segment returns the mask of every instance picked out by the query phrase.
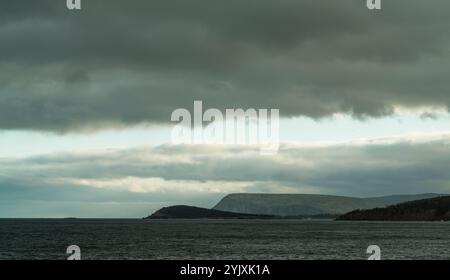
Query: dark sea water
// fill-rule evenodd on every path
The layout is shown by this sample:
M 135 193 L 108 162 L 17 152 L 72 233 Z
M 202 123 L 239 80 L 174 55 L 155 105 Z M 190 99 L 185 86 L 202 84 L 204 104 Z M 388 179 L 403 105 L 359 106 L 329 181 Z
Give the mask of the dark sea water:
M 0 219 L 0 259 L 67 259 L 66 248 L 70 245 L 79 245 L 82 259 L 265 259 L 367 259 L 366 249 L 370 245 L 378 245 L 381 249 L 381 259 L 450 259 L 450 222 L 349 222 L 290 220 L 94 220 L 78 219 L 74 220 L 52 219 Z

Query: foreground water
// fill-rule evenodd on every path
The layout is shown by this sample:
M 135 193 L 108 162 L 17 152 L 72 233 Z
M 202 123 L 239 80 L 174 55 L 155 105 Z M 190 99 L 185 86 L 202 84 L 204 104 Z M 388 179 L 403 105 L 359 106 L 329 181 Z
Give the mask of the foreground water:
M 285 220 L 133 220 L 8 219 L 0 219 L 0 259 L 67 259 L 66 248 L 70 245 L 78 245 L 81 249 L 81 259 L 266 259 L 367 259 L 366 248 L 370 245 L 378 245 L 381 249 L 382 259 L 450 259 L 450 223 L 440 222 L 347 222 L 325 221 Z

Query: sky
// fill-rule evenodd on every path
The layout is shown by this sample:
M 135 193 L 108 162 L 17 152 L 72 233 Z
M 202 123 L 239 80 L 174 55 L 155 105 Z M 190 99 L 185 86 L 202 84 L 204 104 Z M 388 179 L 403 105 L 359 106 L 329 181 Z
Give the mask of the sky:
M 82 1 L 82 11 L 68 11 L 65 1 L 43 0 L 4 0 L 0 5 L 0 217 L 70 217 L 137 218 L 145 216 L 163 206 L 179 204 L 213 207 L 225 194 L 241 192 L 266 193 L 313 193 L 364 197 L 397 194 L 450 193 L 450 32 L 449 2 L 445 0 L 384 0 L 380 11 L 367 10 L 364 0 L 247 0 L 191 0 L 96 0 Z M 192 109 L 195 100 L 202 100 L 204 108 L 280 109 L 280 145 L 277 154 L 263 156 L 255 145 L 173 145 L 171 141 L 171 113 L 178 108 Z

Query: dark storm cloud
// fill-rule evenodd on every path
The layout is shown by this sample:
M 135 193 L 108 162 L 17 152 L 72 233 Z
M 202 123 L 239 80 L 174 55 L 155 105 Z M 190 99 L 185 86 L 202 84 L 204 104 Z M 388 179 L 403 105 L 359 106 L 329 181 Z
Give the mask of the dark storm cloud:
M 284 116 L 304 115 L 317 118 L 340 112 L 350 113 L 358 117 L 385 115 L 391 113 L 394 106 L 448 106 L 450 102 L 448 71 L 450 64 L 449 1 L 393 0 L 383 2 L 383 10 L 378 12 L 368 11 L 363 0 L 279 1 L 258 0 L 240 1 L 197 0 L 191 1 L 172 0 L 144 1 L 95 0 L 83 1 L 83 11 L 75 12 L 66 10 L 65 1 L 43 0 L 38 1 L 8 0 L 0 3 L 0 128 L 66 131 L 153 122 L 168 122 L 172 111 L 179 107 L 191 108 L 194 99 L 201 99 L 207 107 L 230 108 L 236 107 L 278 108 Z

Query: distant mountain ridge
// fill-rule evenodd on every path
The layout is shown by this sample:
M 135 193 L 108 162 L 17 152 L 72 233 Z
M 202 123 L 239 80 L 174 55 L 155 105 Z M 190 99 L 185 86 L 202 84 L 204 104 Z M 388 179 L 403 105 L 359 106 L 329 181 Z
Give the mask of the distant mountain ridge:
M 358 209 L 368 209 L 387 206 L 410 201 L 439 197 L 445 195 L 432 193 L 413 195 L 397 195 L 367 198 L 359 198 L 342 196 L 303 194 L 258 194 L 243 193 L 239 194 L 230 194 L 226 196 L 216 205 L 211 209 L 230 212 L 264 215 L 285 216 L 306 216 L 330 214 L 333 215 L 340 215 Z
M 367 210 L 354 210 L 337 218 L 337 220 L 348 220 L 371 221 L 450 221 L 450 196 L 444 196 L 435 198 L 412 201 L 390 206 L 383 208 L 378 208 Z

